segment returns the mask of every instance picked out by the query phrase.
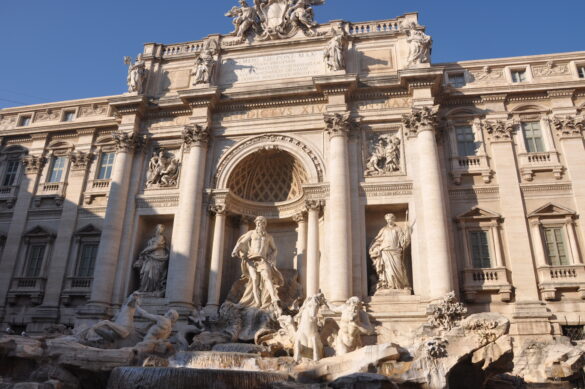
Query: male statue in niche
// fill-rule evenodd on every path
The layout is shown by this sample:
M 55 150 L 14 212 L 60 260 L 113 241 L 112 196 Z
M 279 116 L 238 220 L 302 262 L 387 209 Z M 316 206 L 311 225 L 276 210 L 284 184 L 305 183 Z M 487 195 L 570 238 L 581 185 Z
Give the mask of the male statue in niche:
M 277 248 L 274 239 L 266 230 L 267 222 L 264 217 L 260 216 L 255 219 L 256 228 L 248 232 L 239 238 L 232 252 L 232 257 L 242 259 L 242 278 L 247 280 L 245 290 L 243 295 L 239 302 L 240 305 L 264 309 L 273 309 L 280 313 L 281 308 L 279 304 L 278 288 L 284 284 L 284 280 L 282 275 L 276 267 Z
M 396 216 L 390 213 L 385 215 L 385 219 L 387 223 L 379 232 L 370 247 L 369 252 L 378 276 L 378 281 L 373 290 L 374 294 L 382 290 L 411 290 L 404 259 L 404 251 L 410 245 L 412 226 L 408 226 L 404 229 L 396 225 Z

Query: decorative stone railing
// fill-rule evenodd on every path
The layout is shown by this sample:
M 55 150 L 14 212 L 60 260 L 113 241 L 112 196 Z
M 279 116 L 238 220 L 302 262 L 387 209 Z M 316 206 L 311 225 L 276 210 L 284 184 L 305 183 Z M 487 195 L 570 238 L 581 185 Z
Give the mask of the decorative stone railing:
M 85 298 L 89 298 L 91 292 L 91 288 L 93 277 L 68 277 L 65 282 L 65 286 L 62 292 L 61 296 L 61 300 L 62 304 L 67 306 L 71 304 L 72 300 L 77 297 Z
M 192 42 L 189 42 L 171 45 L 166 45 L 162 47 L 162 54 L 163 58 L 174 57 L 176 56 L 187 55 L 200 52 L 203 48 L 204 42 L 202 41 L 196 41 Z
M 467 269 L 463 271 L 463 288 L 466 300 L 470 302 L 474 301 L 478 293 L 487 292 L 496 292 L 500 295 L 501 301 L 511 301 L 512 287 L 508 279 L 508 273 L 506 268 L 484 268 L 482 269 Z
M 585 265 L 579 264 L 580 265 L 557 266 L 542 266 L 538 268 L 539 286 L 544 299 L 549 301 L 557 299 L 557 289 L 562 288 L 577 289 L 582 299 L 585 299 Z
M 5 201 L 8 208 L 12 208 L 16 200 L 18 190 L 18 186 L 3 186 L 1 187 L 0 188 L 0 201 Z
M 551 151 L 549 152 L 523 153 L 518 154 L 519 160 L 519 164 L 522 176 L 527 181 L 532 181 L 536 171 L 552 171 L 556 179 L 562 179 L 563 168 L 560 162 L 559 156 L 556 151 Z
M 400 29 L 400 25 L 402 21 L 397 19 L 393 19 L 391 20 L 373 21 L 369 22 L 357 23 L 350 23 L 348 29 L 349 35 L 362 35 L 374 33 L 379 33 L 399 31 Z
M 457 156 L 451 157 L 451 173 L 455 184 L 460 185 L 462 175 L 467 174 L 481 174 L 485 183 L 489 183 L 491 180 L 491 170 L 488 165 L 488 161 L 486 155 L 480 155 L 476 156 Z
M 40 304 L 44 294 L 46 279 L 42 277 L 16 277 L 12 279 L 11 287 L 8 296 L 8 303 L 13 305 L 18 297 L 30 297 L 32 304 Z
M 45 196 L 55 196 L 64 197 L 67 184 L 63 182 L 56 182 L 54 183 L 48 182 L 44 183 L 41 183 L 39 187 L 38 195 Z
M 87 188 L 84 194 L 84 200 L 85 204 L 91 204 L 94 198 L 101 196 L 101 197 L 106 196 L 109 192 L 111 183 L 111 179 L 96 179 L 88 181 Z

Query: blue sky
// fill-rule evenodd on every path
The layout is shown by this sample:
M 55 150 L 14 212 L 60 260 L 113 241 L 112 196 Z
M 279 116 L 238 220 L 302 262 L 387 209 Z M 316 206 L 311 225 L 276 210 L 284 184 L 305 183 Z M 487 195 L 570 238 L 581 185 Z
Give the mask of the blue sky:
M 237 0 L 168 0 L 164 1 L 144 0 L 0 0 L 0 108 L 54 101 L 125 93 L 126 68 L 122 60 L 125 55 L 135 56 L 146 42 L 173 43 L 200 39 L 212 33 L 229 33 L 232 29 L 231 21 L 223 15 Z M 585 0 L 562 0 L 554 2 L 519 0 L 464 1 L 460 0 L 327 0 L 326 4 L 315 8 L 317 21 L 322 22 L 337 19 L 364 21 L 394 18 L 407 12 L 419 11 L 421 23 L 434 38 L 433 63 L 441 62 L 585 50 Z

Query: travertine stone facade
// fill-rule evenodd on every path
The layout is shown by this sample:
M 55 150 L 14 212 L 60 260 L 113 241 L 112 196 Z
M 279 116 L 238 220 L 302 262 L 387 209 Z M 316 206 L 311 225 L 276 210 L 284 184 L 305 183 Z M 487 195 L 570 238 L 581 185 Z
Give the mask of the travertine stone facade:
M 428 63 L 432 41 L 413 13 L 390 20 L 360 23 L 338 21 L 319 25 L 299 8 L 287 28 L 273 29 L 268 23 L 257 37 L 245 19 L 238 19 L 236 35 L 211 35 L 204 40 L 177 44 L 148 44 L 134 63 L 129 57 L 128 94 L 0 110 L 0 246 L 0 325 L 36 332 L 54 323 L 91 322 L 107 316 L 141 285 L 141 267 L 134 264 L 156 234 L 168 247 L 168 257 L 161 251 L 148 257 L 168 262 L 151 271 L 166 291 L 145 298 L 145 304 L 163 313 L 170 305 L 184 317 L 196 306 L 219 307 L 241 275 L 240 262 L 229 255 L 237 239 L 250 229 L 255 216 L 264 216 L 278 247 L 277 268 L 296 275 L 307 297 L 322 291 L 327 299 L 338 304 L 355 295 L 366 299 L 370 313 L 391 330 L 427 321 L 426 306 L 454 289 L 471 312 L 492 311 L 506 315 L 512 322 L 512 334 L 560 334 L 564 325 L 581 325 L 585 302 L 584 228 L 581 216 L 585 210 L 585 149 L 582 132 L 585 124 L 585 52 L 435 64 Z M 377 273 L 368 249 L 391 212 L 400 228 L 412 231 L 409 246 L 394 245 L 406 268 L 410 289 L 376 291 Z

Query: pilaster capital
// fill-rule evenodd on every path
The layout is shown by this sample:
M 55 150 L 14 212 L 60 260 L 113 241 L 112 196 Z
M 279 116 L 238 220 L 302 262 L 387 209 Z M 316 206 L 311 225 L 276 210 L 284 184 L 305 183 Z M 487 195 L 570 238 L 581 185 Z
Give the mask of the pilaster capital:
M 304 223 L 306 220 L 306 212 L 303 210 L 293 216 L 293 221 L 297 223 L 297 224 Z
M 118 130 L 111 134 L 114 140 L 116 151 L 118 153 L 130 153 L 140 149 L 145 146 L 148 142 L 148 135 L 140 135 L 134 132 L 130 132 L 130 133 Z
M 183 141 L 188 148 L 195 146 L 201 147 L 205 147 L 207 145 L 209 138 L 209 134 L 210 132 L 208 127 L 197 124 L 192 125 L 186 125 L 182 132 L 182 137 Z
M 516 124 L 511 120 L 484 120 L 481 124 L 486 131 L 489 135 L 492 142 L 496 142 L 511 141 L 514 133 Z
M 78 151 L 71 151 L 68 155 L 69 159 L 71 162 L 71 167 L 73 171 L 81 171 L 85 170 L 88 166 L 94 155 L 90 152 Z
M 320 200 L 306 200 L 305 203 L 305 208 L 309 211 L 320 211 L 320 210 L 324 205 L 324 201 Z
M 209 212 L 214 215 L 218 216 L 222 216 L 226 214 L 227 210 L 227 208 L 225 204 L 211 204 L 209 207 Z
M 566 116 L 564 117 L 553 117 L 552 124 L 556 131 L 558 135 L 561 139 L 565 138 L 580 137 L 583 129 L 585 128 L 585 117 Z
M 410 136 L 415 136 L 424 131 L 436 131 L 438 123 L 438 116 L 439 106 L 436 105 L 431 107 L 427 106 L 419 108 L 413 108 L 411 113 L 403 115 L 402 122 L 406 130 Z
M 37 174 L 42 171 L 44 166 L 47 161 L 47 158 L 41 155 L 38 156 L 34 155 L 26 155 L 22 157 L 22 162 L 25 168 L 25 173 L 30 175 Z
M 348 111 L 341 113 L 328 113 L 324 114 L 324 120 L 326 124 L 325 132 L 329 135 L 330 139 L 339 136 L 347 137 L 348 136 L 353 124 L 351 118 L 351 113 Z

